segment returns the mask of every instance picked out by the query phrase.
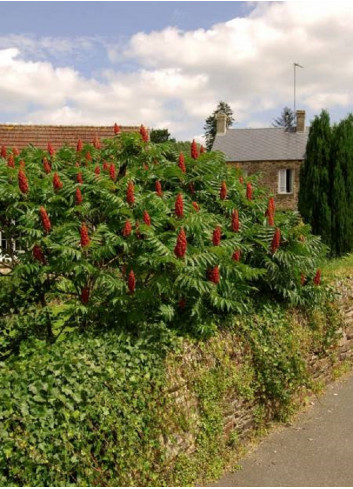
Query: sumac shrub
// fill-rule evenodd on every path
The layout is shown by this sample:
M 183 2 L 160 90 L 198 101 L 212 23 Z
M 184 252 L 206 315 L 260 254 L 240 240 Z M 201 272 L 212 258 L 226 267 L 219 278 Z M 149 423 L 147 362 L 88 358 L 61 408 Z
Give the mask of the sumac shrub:
M 321 294 L 325 287 L 314 285 L 313 281 L 323 249 L 318 238 L 311 235 L 297 213 L 276 214 L 276 226 L 280 231 L 280 245 L 275 251 L 272 245 L 274 230 L 267 221 L 268 194 L 257 186 L 256 177 L 241 178 L 239 170 L 227 166 L 221 153 L 201 153 L 197 159 L 186 153 L 184 159 L 185 172 L 179 165 L 180 153 L 169 143 L 155 145 L 138 134 L 114 132 L 112 127 L 112 138 L 98 145 L 84 144 L 81 151 L 64 147 L 53 154 L 31 147 L 13 155 L 14 167 L 9 166 L 6 158 L 0 158 L 0 229 L 3 237 L 1 254 L 9 257 L 6 268 L 7 293 L 0 294 L 1 326 L 10 336 L 5 345 L 11 344 L 11 334 L 17 341 L 32 334 L 52 340 L 67 327 L 85 329 L 93 326 L 123 328 L 136 332 L 148 323 L 164 322 L 167 326 L 195 334 L 207 335 L 234 315 L 248 313 L 259 299 L 264 297 L 296 304 L 310 303 Z M 182 229 L 186 235 L 187 247 L 181 259 L 175 252 L 176 243 Z M 222 229 L 222 240 L 215 246 L 211 238 L 215 228 Z M 50 157 L 51 173 L 44 170 L 43 160 Z M 26 181 L 22 178 L 20 188 L 18 181 L 21 166 L 25 168 Z M 217 280 L 209 280 L 209 271 L 218 268 Z M 131 269 L 134 273 L 133 293 L 129 276 Z M 53 186 L 53 175 L 57 175 L 60 185 Z M 300 280 L 303 273 L 308 278 L 304 286 Z M 182 203 L 182 212 L 176 210 L 176 202 Z M 235 249 L 242 260 L 234 260 Z M 235 210 L 239 226 L 234 227 Z M 186 307 L 178 307 L 181 299 Z

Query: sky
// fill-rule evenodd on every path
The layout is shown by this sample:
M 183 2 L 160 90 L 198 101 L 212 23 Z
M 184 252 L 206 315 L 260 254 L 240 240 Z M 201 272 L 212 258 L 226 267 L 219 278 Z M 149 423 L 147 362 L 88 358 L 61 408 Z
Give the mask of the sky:
M 221 100 L 230 104 L 236 121 L 234 127 L 269 127 L 285 106 L 293 107 L 293 62 L 303 65 L 296 72 L 296 107 L 307 111 L 307 123 L 324 108 L 328 110 L 334 123 L 353 111 L 353 3 L 324 1 L 249 2 L 219 1 L 139 2 L 0 2 L 0 123 L 114 125 L 145 125 L 151 128 L 166 128 L 179 140 L 202 139 L 205 119 L 213 112 Z

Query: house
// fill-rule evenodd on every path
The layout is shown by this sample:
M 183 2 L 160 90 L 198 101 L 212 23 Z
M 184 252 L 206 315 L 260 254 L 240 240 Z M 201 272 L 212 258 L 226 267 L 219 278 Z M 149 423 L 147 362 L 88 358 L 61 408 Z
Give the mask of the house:
M 295 130 L 287 131 L 282 128 L 268 128 L 226 129 L 226 115 L 218 112 L 217 119 L 217 132 L 212 150 L 224 152 L 228 164 L 242 168 L 246 175 L 260 174 L 259 183 L 267 188 L 274 195 L 277 206 L 281 209 L 296 209 L 298 201 L 299 177 L 299 171 L 305 155 L 309 129 L 305 125 L 305 110 L 296 110 L 296 117 L 297 122 Z
M 20 150 L 31 144 L 41 149 L 46 150 L 48 146 L 49 141 L 55 150 L 65 145 L 72 147 L 76 147 L 78 140 L 81 139 L 83 143 L 92 143 L 96 136 L 101 140 L 114 137 L 114 126 L 93 126 L 33 125 L 0 124 L 0 146 L 3 145 L 9 148 L 16 147 Z M 138 132 L 140 127 L 128 126 L 120 126 L 121 132 Z

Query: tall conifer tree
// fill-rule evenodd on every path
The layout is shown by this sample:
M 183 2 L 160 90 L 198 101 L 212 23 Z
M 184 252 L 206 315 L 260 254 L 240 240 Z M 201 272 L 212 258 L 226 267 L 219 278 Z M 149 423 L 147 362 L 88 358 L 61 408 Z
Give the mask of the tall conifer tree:
M 311 224 L 314 235 L 315 234 L 321 235 L 323 240 L 326 244 L 331 245 L 331 220 L 330 197 L 331 183 L 330 179 L 331 171 L 331 154 L 332 132 L 330 125 L 330 120 L 328 112 L 323 110 L 319 116 L 316 116 L 310 128 L 305 160 L 300 171 L 300 183 L 298 207 L 304 219 Z

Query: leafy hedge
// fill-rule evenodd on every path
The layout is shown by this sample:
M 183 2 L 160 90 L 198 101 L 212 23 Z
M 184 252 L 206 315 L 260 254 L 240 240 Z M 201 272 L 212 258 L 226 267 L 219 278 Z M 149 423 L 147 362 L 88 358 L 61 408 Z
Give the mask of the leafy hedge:
M 108 327 L 138 331 L 147 325 L 160 322 L 184 332 L 208 335 L 237 314 L 250 313 L 255 304 L 265 296 L 295 304 L 311 303 L 320 295 L 318 261 L 323 249 L 318 237 L 312 236 L 297 214 L 275 212 L 274 203 L 256 183 L 256 177 L 243 178 L 239 169 L 227 167 L 221 153 L 199 153 L 194 143 L 190 156 L 176 153 L 173 144 L 152 145 L 142 127 L 141 134 L 117 134 L 103 144 L 96 139 L 92 145 L 79 143 L 77 150 L 65 147 L 55 153 L 49 144 L 48 152 L 32 147 L 18 152 L 4 151 L 0 161 L 0 229 L 7 243 L 5 251 L 13 260 L 7 265 L 11 275 L 0 277 L 3 285 L 0 295 L 0 328 L 4 331 L 2 353 L 6 355 L 26 337 L 34 336 L 52 341 L 64 330 L 93 326 Z M 18 250 L 12 249 L 16 241 Z

